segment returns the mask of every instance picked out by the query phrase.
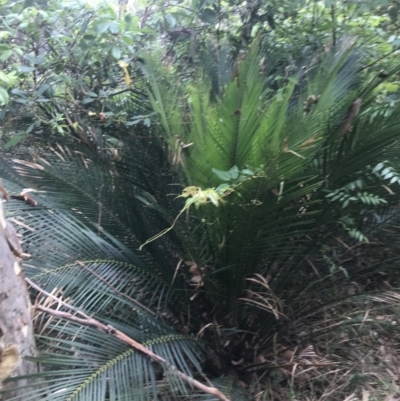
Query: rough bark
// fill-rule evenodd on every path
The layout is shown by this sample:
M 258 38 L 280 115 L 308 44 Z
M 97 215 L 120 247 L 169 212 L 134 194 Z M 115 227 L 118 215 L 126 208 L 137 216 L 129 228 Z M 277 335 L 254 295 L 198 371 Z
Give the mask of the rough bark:
M 15 239 L 9 239 L 10 231 L 6 229 L 7 224 L 12 224 L 4 219 L 2 200 L 0 195 L 0 401 L 11 400 L 24 400 L 24 394 L 28 389 L 17 389 L 33 383 L 27 379 L 7 382 L 7 377 L 38 373 L 38 364 L 25 358 L 36 356 L 36 348 L 31 317 L 31 305 L 21 265 L 21 260 L 15 247 Z

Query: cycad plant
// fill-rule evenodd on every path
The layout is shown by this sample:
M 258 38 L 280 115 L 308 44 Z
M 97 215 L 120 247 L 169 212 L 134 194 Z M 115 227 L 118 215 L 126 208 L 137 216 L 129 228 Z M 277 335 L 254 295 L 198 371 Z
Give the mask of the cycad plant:
M 292 348 L 299 340 L 295 322 L 311 320 L 326 306 L 335 305 L 343 294 L 337 289 L 348 281 L 377 271 L 376 265 L 356 268 L 337 266 L 332 250 L 337 238 L 344 243 L 368 242 L 368 237 L 396 219 L 397 187 L 400 182 L 398 159 L 400 112 L 376 109 L 373 91 L 381 81 L 379 77 L 365 83 L 360 75 L 359 53 L 347 45 L 330 53 L 318 68 L 302 69 L 297 76 L 280 77 L 279 89 L 272 92 L 265 67 L 268 63 L 256 41 L 245 57 L 233 64 L 227 79 L 212 79 L 201 74 L 187 81 L 175 72 L 164 68 L 148 57 L 143 60 L 143 72 L 147 82 L 147 97 L 120 102 L 120 106 L 144 115 L 154 115 L 150 126 L 138 124 L 133 127 L 109 124 L 102 131 L 123 143 L 117 159 L 112 161 L 68 138 L 56 142 L 52 136 L 38 148 L 30 161 L 3 162 L 2 183 L 13 194 L 27 186 L 38 205 L 14 200 L 7 204 L 8 213 L 23 237 L 24 252 L 30 255 L 23 265 L 37 303 L 35 322 L 45 385 L 27 390 L 23 401 L 36 399 L 90 401 L 100 400 L 254 399 L 272 372 L 268 357 L 279 343 Z M 300 338 L 315 342 L 315 337 L 305 331 Z

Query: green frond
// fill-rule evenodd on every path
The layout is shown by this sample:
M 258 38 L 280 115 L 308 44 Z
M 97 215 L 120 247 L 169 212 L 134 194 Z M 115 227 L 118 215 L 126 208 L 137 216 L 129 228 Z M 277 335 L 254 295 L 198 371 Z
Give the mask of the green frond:
M 246 56 L 220 77 L 205 78 L 202 70 L 189 82 L 147 57 L 142 67 L 148 82 L 148 102 L 151 127 L 143 125 L 111 127 L 105 135 L 122 141 L 117 160 L 106 160 L 72 141 L 62 140 L 29 161 L 14 161 L 15 170 L 2 170 L 3 185 L 16 195 L 28 186 L 39 203 L 35 207 L 15 198 L 6 204 L 7 213 L 23 236 L 24 251 L 31 255 L 25 262 L 26 276 L 45 290 L 67 301 L 71 306 L 139 341 L 185 374 L 216 385 L 233 400 L 246 400 L 246 393 L 227 372 L 235 369 L 232 360 L 255 358 L 254 350 L 272 346 L 275 334 L 290 329 L 303 318 L 311 319 L 339 300 L 334 283 L 378 271 L 379 266 L 338 263 L 355 243 L 364 244 L 388 222 L 398 222 L 400 172 L 398 164 L 400 109 L 397 105 L 389 115 L 386 110 L 374 109 L 372 82 L 364 83 L 359 73 L 362 54 L 348 45 L 326 56 L 320 66 L 278 79 L 273 88 L 261 64 L 260 44 L 255 41 Z M 213 399 L 189 387 L 169 366 L 158 365 L 111 336 L 40 312 L 35 320 L 40 348 L 47 351 L 39 358 L 46 368 L 42 375 L 51 386 L 30 391 L 27 401 L 40 394 L 49 400 L 86 400 Z M 352 103 L 362 97 L 360 112 L 343 128 Z M 202 369 L 209 366 L 212 374 L 223 379 L 204 378 Z M 53 301 L 42 294 L 36 298 L 42 305 Z M 127 103 L 127 114 L 138 104 Z M 252 302 L 245 301 L 253 293 Z M 370 109 L 377 110 L 371 118 Z
M 129 213 L 113 201 L 113 188 L 115 184 L 114 179 L 104 164 L 94 162 L 97 157 L 93 154 L 91 158 L 83 152 L 58 145 L 57 149 L 51 149 L 47 156 L 38 158 L 33 162 L 15 160 L 17 172 L 32 184 L 36 185 L 38 190 L 45 192 L 47 199 L 51 198 L 54 205 L 56 201 L 59 208 L 66 208 L 91 221 L 97 223 L 99 231 L 103 227 L 108 231 L 134 249 L 139 246 L 134 234 L 130 229 Z M 121 214 L 125 211 L 125 215 Z
M 183 294 L 174 293 L 169 282 L 165 282 L 162 278 L 129 262 L 122 260 L 115 260 L 111 259 L 105 259 L 89 260 L 85 259 L 49 270 L 45 272 L 35 272 L 32 265 L 30 272 L 30 278 L 44 289 L 50 292 L 55 288 L 62 289 L 63 295 L 72 301 L 74 306 L 83 307 L 92 313 L 106 310 L 111 307 L 115 309 L 129 307 L 133 310 L 147 311 L 155 316 L 157 311 L 160 307 L 182 301 Z M 120 320 L 133 318 L 134 313 L 125 314 L 121 313 Z
M 26 392 L 26 400 L 34 399 L 41 395 L 50 401 L 59 400 L 82 400 L 95 399 L 99 401 L 112 399 L 125 400 L 138 400 L 159 399 L 163 393 L 170 393 L 175 396 L 186 395 L 190 391 L 174 371 L 162 366 L 157 366 L 144 355 L 130 348 L 125 344 L 105 334 L 90 328 L 83 328 L 72 323 L 62 325 L 53 321 L 48 321 L 44 326 L 44 333 L 37 337 L 39 347 L 44 346 L 47 351 L 42 353 L 38 361 L 48 366 L 48 372 L 44 372 L 40 375 L 47 380 L 51 380 L 51 386 Z M 163 357 L 176 368 L 191 376 L 194 368 L 199 368 L 199 353 L 196 345 L 193 340 L 184 336 L 172 335 L 155 337 L 151 340 L 143 342 L 144 345 Z

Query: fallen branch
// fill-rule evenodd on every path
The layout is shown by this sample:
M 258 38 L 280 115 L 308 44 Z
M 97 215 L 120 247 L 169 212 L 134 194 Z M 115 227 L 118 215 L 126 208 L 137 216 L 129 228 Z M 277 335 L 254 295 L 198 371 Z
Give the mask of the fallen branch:
M 183 380 L 187 383 L 201 391 L 215 396 L 222 401 L 232 401 L 216 388 L 208 386 L 198 381 L 178 370 L 175 366 L 170 364 L 167 360 L 159 356 L 140 343 L 134 340 L 122 332 L 109 325 L 104 324 L 99 321 L 80 311 L 71 305 L 44 290 L 27 278 L 26 280 L 28 284 L 43 294 L 53 299 L 63 306 L 75 311 L 76 315 L 70 313 L 52 309 L 38 304 L 34 305 L 37 310 L 86 326 L 90 327 L 119 339 L 138 351 L 144 354 L 151 359 L 156 362 L 166 366 Z

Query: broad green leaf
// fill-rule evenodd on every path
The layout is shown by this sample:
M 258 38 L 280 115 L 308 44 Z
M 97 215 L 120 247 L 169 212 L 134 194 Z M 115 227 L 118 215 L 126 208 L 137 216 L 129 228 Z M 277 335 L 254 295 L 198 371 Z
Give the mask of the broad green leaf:
M 88 26 L 88 22 L 89 21 L 85 20 L 80 27 L 80 32 L 83 33 L 87 30 Z
M 128 24 L 130 24 L 132 21 L 132 16 L 129 14 L 125 14 L 124 19 L 124 21 Z
M 29 133 L 35 128 L 36 124 L 37 123 L 34 123 L 30 124 L 28 128 L 27 128 L 25 132 L 28 133 Z
M 3 62 L 4 62 L 12 55 L 12 51 L 11 50 L 7 50 L 3 52 L 0 57 L 0 61 Z
M 111 52 L 113 57 L 118 60 L 121 58 L 121 51 L 119 47 L 113 47 Z
M 242 169 L 240 173 L 244 175 L 251 176 L 255 175 L 255 174 L 252 170 L 248 169 Z
M 43 93 L 47 91 L 50 87 L 48 84 L 42 84 L 38 89 L 35 94 L 37 98 L 38 97 L 41 96 Z
M 374 168 L 372 172 L 375 173 L 382 169 L 384 166 L 384 164 L 382 163 L 378 163 Z
M 17 96 L 26 98 L 29 95 L 26 92 L 17 88 L 15 88 L 11 90 L 11 93 Z
M 231 179 L 231 175 L 230 173 L 226 171 L 222 171 L 214 168 L 212 168 L 213 173 L 221 180 L 224 181 L 230 181 Z
M 92 102 L 96 99 L 92 98 L 85 98 L 80 102 L 83 104 L 87 104 Z
M 29 73 L 35 71 L 36 69 L 37 68 L 26 66 L 18 66 L 17 68 L 19 72 L 25 73 Z
M 31 102 L 27 99 L 19 98 L 14 100 L 16 103 L 24 104 L 27 104 Z
M 21 132 L 15 135 L 8 141 L 6 143 L 4 146 L 5 149 L 8 149 L 18 144 L 21 140 L 25 139 L 27 134 L 23 132 Z
M 97 34 L 101 34 L 107 31 L 110 25 L 110 23 L 109 22 L 106 22 L 98 24 L 96 28 Z
M 2 81 L 7 84 L 9 84 L 10 80 L 8 76 L 2 71 L 0 71 L 0 81 Z
M 0 87 L 0 104 L 4 105 L 8 103 L 9 99 L 9 96 L 6 90 L 2 87 Z
M 210 8 L 206 8 L 201 12 L 200 17 L 203 21 L 209 24 L 213 24 L 216 22 L 217 16 L 216 12 Z
M 29 54 L 27 54 L 23 56 L 26 60 L 34 64 L 40 65 L 44 63 L 45 61 L 45 57 L 40 55 L 38 56 L 33 56 Z
M 224 184 L 220 184 L 216 189 L 216 192 L 219 194 L 223 194 L 223 193 L 231 188 L 232 187 L 228 184 L 226 183 L 222 183 Z
M 238 178 L 239 174 L 239 170 L 237 166 L 236 165 L 232 167 L 229 171 L 229 173 L 231 180 L 236 180 Z
M 116 22 L 111 22 L 108 27 L 109 32 L 113 34 L 118 34 L 119 30 L 118 25 Z

